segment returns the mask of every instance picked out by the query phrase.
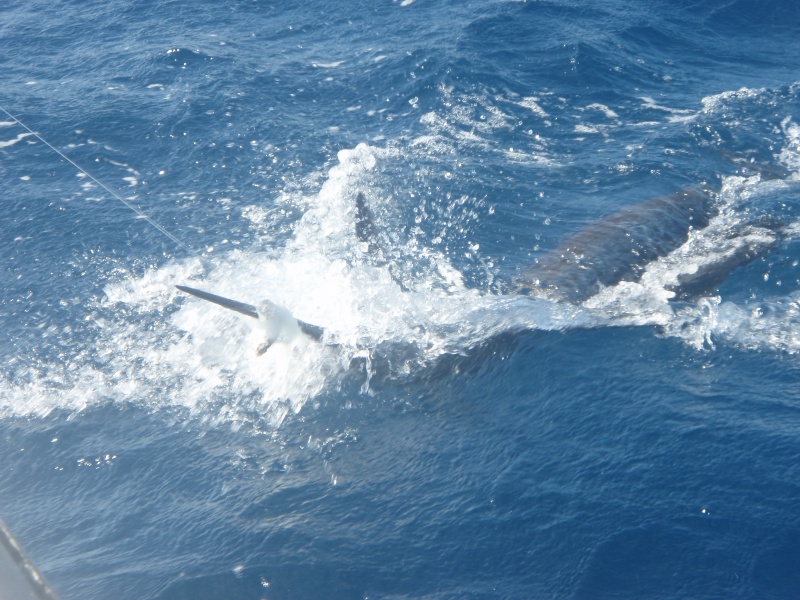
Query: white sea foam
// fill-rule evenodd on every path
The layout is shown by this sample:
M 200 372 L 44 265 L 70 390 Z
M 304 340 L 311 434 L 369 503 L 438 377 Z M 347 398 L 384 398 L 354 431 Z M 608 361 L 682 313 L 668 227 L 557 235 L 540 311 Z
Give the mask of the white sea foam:
M 9 140 L 3 140 L 5 141 L 0 140 L 0 148 L 6 148 L 14 145 L 26 138 L 32 135 L 32 133 L 25 132 L 17 135 L 15 139 Z
M 510 329 L 567 327 L 575 307 L 562 307 L 523 297 L 494 297 L 467 287 L 444 256 L 412 242 L 406 251 L 417 252 L 418 264 L 426 265 L 404 291 L 385 266 L 376 266 L 356 236 L 354 198 L 379 160 L 393 160 L 397 151 L 363 145 L 339 152 L 339 158 L 316 196 L 293 199 L 305 211 L 286 246 L 268 253 L 235 251 L 216 254 L 213 268 L 207 272 L 196 259 L 177 261 L 134 278 L 124 277 L 105 286 L 105 300 L 93 308 L 91 338 L 65 352 L 66 361 L 16 370 L 15 381 L 25 381 L 24 390 L 16 383 L 2 381 L 4 409 L 19 414 L 44 414 L 56 408 L 75 411 L 102 401 L 140 402 L 152 407 L 181 407 L 213 421 L 239 422 L 255 415 L 276 424 L 325 390 L 335 388 L 348 371 L 368 386 L 373 361 L 389 361 L 388 377 L 402 377 L 420 370 L 445 353 L 462 352 L 489 337 Z M 186 284 L 254 304 L 266 298 L 287 308 L 297 317 L 325 328 L 322 344 L 305 338 L 294 344 L 276 344 L 260 357 L 255 351 L 265 338 L 256 321 L 177 292 L 174 284 Z M 252 207 L 245 210 L 257 223 L 269 218 Z
M 574 129 L 575 133 L 590 134 L 596 134 L 601 133 L 601 129 L 599 126 L 595 125 L 575 124 Z
M 800 126 L 793 122 L 792 117 L 785 117 L 781 123 L 782 130 L 787 139 L 787 142 L 778 155 L 778 160 L 787 168 L 792 171 L 791 179 L 800 179 Z
M 522 99 L 519 103 L 519 105 L 530 110 L 539 116 L 543 118 L 548 118 L 550 115 L 540 106 L 538 98 L 531 97 L 527 97 Z
M 316 62 L 312 63 L 312 67 L 317 68 L 328 69 L 332 69 L 337 68 L 346 62 L 341 60 L 340 61 L 322 62 Z
M 595 110 L 600 112 L 604 114 L 607 118 L 612 119 L 618 119 L 618 114 L 607 106 L 599 103 L 593 103 L 586 106 L 585 110 Z
M 391 204 L 372 183 L 381 167 L 407 158 L 406 152 L 451 154 L 454 144 L 488 143 L 477 126 L 483 113 L 485 132 L 509 126 L 504 113 L 485 98 L 471 109 L 442 91 L 451 106 L 444 113 L 428 112 L 421 119 L 431 130 L 401 148 L 362 145 L 341 152 L 316 193 L 309 195 L 287 192 L 273 200 L 272 207 L 250 205 L 242 213 L 256 232 L 268 239 L 279 226 L 285 240 L 278 248 L 216 252 L 211 270 L 195 259 L 175 261 L 137 277 L 121 273 L 105 286 L 105 299 L 88 308 L 87 329 L 78 337 L 48 330 L 44 335 L 64 347 L 59 360 L 18 360 L 0 375 L 0 410 L 19 415 L 41 415 L 55 409 L 74 411 L 102 402 L 134 402 L 156 409 L 176 407 L 210 421 L 235 424 L 254 419 L 277 424 L 315 398 L 351 379 L 368 388 L 377 364 L 383 362 L 382 377 L 406 377 L 427 368 L 444 354 L 465 352 L 498 334 L 526 329 L 567 329 L 585 327 L 648 326 L 699 349 L 723 342 L 744 347 L 800 353 L 800 307 L 794 294 L 740 304 L 711 295 L 694 303 L 672 304 L 667 289 L 679 276 L 736 252 L 745 245 L 771 245 L 777 232 L 757 225 L 744 207 L 760 194 L 783 193 L 779 186 L 791 186 L 800 165 L 800 129 L 787 117 L 782 124 L 786 144 L 776 151 L 782 164 L 794 171 L 787 181 L 763 181 L 759 178 L 725 177 L 719 196 L 720 212 L 705 229 L 693 232 L 683 246 L 647 266 L 639 282 L 623 282 L 603 290 L 579 307 L 523 296 L 494 295 L 468 287 L 447 256 L 414 237 L 393 250 L 392 258 L 415 264 L 413 275 L 391 269 L 373 258 L 355 233 L 355 196 L 364 190 L 381 231 L 391 231 Z M 173 285 L 186 284 L 256 305 L 265 298 L 286 307 L 298 318 L 325 328 L 322 344 L 306 339 L 293 344 L 276 344 L 260 357 L 256 351 L 264 336 L 256 321 L 179 293 Z M 782 235 L 792 238 L 800 224 L 783 227 Z M 287 211 L 302 215 L 285 230 Z M 507 149 L 509 159 L 522 160 L 515 149 Z
M 748 100 L 760 97 L 765 94 L 767 90 L 763 88 L 754 89 L 743 87 L 738 90 L 731 90 L 712 95 L 702 98 L 701 102 L 702 106 L 702 112 L 708 114 L 717 112 L 722 108 L 732 103 L 740 103 L 744 100 Z

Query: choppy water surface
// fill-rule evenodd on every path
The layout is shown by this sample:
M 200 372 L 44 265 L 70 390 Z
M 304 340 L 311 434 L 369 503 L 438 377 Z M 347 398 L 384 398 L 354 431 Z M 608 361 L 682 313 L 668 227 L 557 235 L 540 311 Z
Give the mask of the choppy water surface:
M 0 167 L 6 207 L 0 215 L 0 453 L 0 512 L 62 598 L 792 598 L 800 586 L 799 468 L 800 232 L 800 9 L 791 2 L 625 3 L 621 2 L 396 2 L 293 5 L 260 2 L 10 3 L 0 9 L 1 106 Z M 572 302 L 545 292 L 519 295 L 520 282 L 571 236 L 646 200 L 690 189 L 710 191 L 710 219 L 636 274 Z M 305 339 L 256 354 L 264 335 L 255 321 L 182 294 L 173 285 L 187 284 L 256 305 L 266 298 L 326 330 L 321 343 Z M 748 253 L 753 256 L 714 287 L 675 303 L 669 290 L 679 278 Z M 373 217 L 378 250 L 357 235 L 356 197 L 361 193 Z M 97 184 L 98 180 L 189 247 L 179 246 Z M 14 117 L 91 174 L 66 162 Z

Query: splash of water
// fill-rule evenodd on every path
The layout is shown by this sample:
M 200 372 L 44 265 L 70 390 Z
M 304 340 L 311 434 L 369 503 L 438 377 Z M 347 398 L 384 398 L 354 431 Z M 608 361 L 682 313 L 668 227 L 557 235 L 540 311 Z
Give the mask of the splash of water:
M 138 277 L 122 276 L 105 286 L 106 298 L 90 308 L 91 334 L 56 360 L 42 358 L 19 365 L 0 377 L 3 412 L 18 415 L 46 414 L 53 409 L 76 411 L 101 402 L 135 402 L 152 408 L 179 407 L 212 422 L 241 423 L 253 419 L 277 424 L 324 391 L 334 389 L 347 377 L 358 377 L 367 388 L 377 360 L 389 365 L 387 377 L 412 376 L 444 354 L 463 353 L 497 335 L 521 330 L 642 325 L 658 327 L 661 332 L 700 349 L 722 339 L 747 348 L 767 348 L 787 352 L 800 352 L 800 306 L 793 295 L 743 306 L 710 295 L 693 304 L 672 304 L 667 289 L 677 276 L 749 244 L 771 244 L 774 231 L 756 226 L 746 206 L 754 197 L 792 187 L 796 170 L 784 181 L 765 182 L 758 178 L 726 177 L 719 195 L 720 212 L 704 230 L 692 232 L 685 244 L 648 266 L 638 283 L 620 282 L 577 306 L 526 297 L 497 295 L 468 287 L 446 256 L 412 238 L 400 247 L 401 259 L 419 266 L 402 286 L 384 265 L 377 264 L 355 232 L 355 196 L 364 189 L 378 207 L 383 199 L 373 184 L 377 164 L 398 158 L 399 150 L 362 145 L 341 152 L 316 195 L 290 199 L 303 213 L 282 249 L 236 250 L 219 254 L 210 271 L 196 258 L 175 261 Z M 263 335 L 251 320 L 214 306 L 177 295 L 174 284 L 185 283 L 256 305 L 265 298 L 288 308 L 296 317 L 325 328 L 323 344 L 306 340 L 293 344 L 276 344 L 261 357 L 256 352 Z M 787 143 L 779 157 L 788 168 L 796 164 L 798 129 L 787 120 L 783 125 Z M 263 222 L 263 212 L 247 206 L 242 213 L 259 227 Z M 800 223 L 784 228 L 784 232 L 800 231 Z

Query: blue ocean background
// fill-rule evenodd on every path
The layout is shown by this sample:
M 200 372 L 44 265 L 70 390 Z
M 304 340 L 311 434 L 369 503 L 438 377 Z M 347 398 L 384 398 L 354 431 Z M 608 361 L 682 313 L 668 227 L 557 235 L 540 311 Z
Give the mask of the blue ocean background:
M 530 0 L 346 0 L 342 2 L 6 0 L 0 8 L 0 123 L 0 514 L 62 599 L 147 599 L 798 598 L 800 593 L 800 6 L 795 0 Z M 619 283 L 578 306 L 515 294 L 517 280 L 532 263 L 583 227 L 630 205 L 695 186 L 712 188 L 721 216 L 636 283 Z M 701 264 L 710 251 L 733 242 L 746 222 L 779 222 L 785 234 L 772 251 L 733 271 L 720 288 L 689 302 L 669 303 L 661 285 L 670 268 Z M 266 298 L 327 329 L 325 342 L 255 354 L 263 335 L 250 319 L 181 294 L 173 285 L 187 284 L 256 305 Z M 355 197 L 361 192 L 370 208 L 383 251 L 377 258 L 355 234 Z M 174 235 L 179 245 L 99 185 L 98 181 Z M 81 172 L 14 119 L 18 119 L 91 175 Z

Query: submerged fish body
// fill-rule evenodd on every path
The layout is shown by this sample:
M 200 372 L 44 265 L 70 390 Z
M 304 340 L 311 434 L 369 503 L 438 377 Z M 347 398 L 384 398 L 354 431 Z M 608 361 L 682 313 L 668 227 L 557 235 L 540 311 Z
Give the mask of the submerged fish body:
M 520 288 L 527 293 L 544 296 L 554 300 L 578 304 L 598 293 L 602 287 L 610 287 L 623 281 L 638 282 L 648 265 L 676 250 L 687 241 L 691 232 L 706 228 L 718 212 L 713 193 L 704 189 L 689 189 L 667 196 L 655 198 L 626 208 L 590 224 L 540 258 L 519 280 Z M 674 299 L 687 300 L 715 290 L 732 270 L 771 250 L 779 238 L 776 223 L 760 228 L 768 234 L 746 240 L 742 237 L 743 244 L 733 244 L 731 250 L 701 262 L 693 270 L 679 275 L 666 288 L 674 294 Z

